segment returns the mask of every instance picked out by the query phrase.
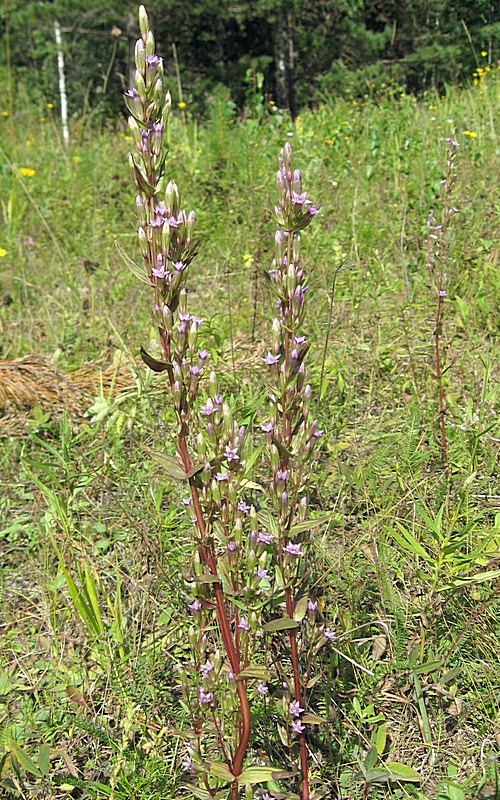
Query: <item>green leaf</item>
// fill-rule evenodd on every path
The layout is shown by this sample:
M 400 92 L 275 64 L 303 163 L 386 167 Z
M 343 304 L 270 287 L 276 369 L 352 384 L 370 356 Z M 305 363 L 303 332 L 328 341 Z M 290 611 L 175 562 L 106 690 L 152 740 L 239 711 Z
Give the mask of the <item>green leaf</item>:
M 321 525 L 331 520 L 332 516 L 331 514 L 325 514 L 319 517 L 305 520 L 296 524 L 292 526 L 289 532 L 290 538 L 304 531 L 307 531 L 314 527 Z
M 390 781 L 421 782 L 421 775 L 412 768 L 404 764 L 397 762 L 386 762 L 385 765 L 390 774 Z
M 422 558 L 427 562 L 431 561 L 432 557 L 404 526 L 397 522 L 400 533 L 394 529 L 389 529 L 390 535 L 395 539 L 397 543 L 407 551 Z
M 157 461 L 164 469 L 168 477 L 178 480 L 187 480 L 187 475 L 176 457 L 169 456 L 165 454 L 157 452 L 145 445 L 141 445 L 141 448 Z
M 192 796 L 197 798 L 200 800 L 211 800 L 212 795 L 208 791 L 200 789 L 194 785 L 189 784 L 180 787 L 187 790 Z
M 40 746 L 38 757 L 38 766 L 41 773 L 44 777 L 47 776 L 50 762 L 51 749 L 49 745 L 44 744 Z
M 282 770 L 275 767 L 256 766 L 245 769 L 239 776 L 237 780 L 240 785 L 245 783 L 254 784 L 266 782 L 273 779 L 278 780 L 284 778 L 292 777 L 295 773 Z
M 308 604 L 309 597 L 305 595 L 296 603 L 293 615 L 293 619 L 298 622 L 301 622 L 305 616 L 307 612 Z
M 270 621 L 263 626 L 263 630 L 267 632 L 272 632 L 284 630 L 288 630 L 295 629 L 299 627 L 299 623 L 292 619 L 288 617 L 281 617 Z
M 130 258 L 126 252 L 116 240 L 115 242 L 115 246 L 125 264 L 130 270 L 134 275 L 137 278 L 143 283 L 149 286 L 153 285 L 152 284 L 150 279 L 146 273 L 145 269 L 138 264 Z
M 230 783 L 234 782 L 234 777 L 230 770 L 224 763 L 218 762 L 208 762 L 210 774 L 219 779 Z
M 14 756 L 25 771 L 30 773 L 36 777 L 40 777 L 40 770 L 36 763 L 31 758 L 15 741 L 9 738 L 7 741 L 7 747 L 13 757 Z
M 370 770 L 377 764 L 378 760 L 378 755 L 376 747 L 372 746 L 365 756 L 364 762 L 364 766 L 366 770 Z
M 236 680 L 242 680 L 252 678 L 264 681 L 270 680 L 270 674 L 265 666 L 254 665 L 256 666 L 249 666 L 240 671 L 236 677 Z
M 386 723 L 384 722 L 376 727 L 372 734 L 371 739 L 371 743 L 376 749 L 378 756 L 382 756 L 386 745 Z
M 214 575 L 210 573 L 203 573 L 194 578 L 194 582 L 205 583 L 221 583 L 221 579 L 218 575 Z
M 308 724 L 319 725 L 324 724 L 328 722 L 328 720 L 320 716 L 310 712 L 306 712 L 300 718 L 302 722 Z

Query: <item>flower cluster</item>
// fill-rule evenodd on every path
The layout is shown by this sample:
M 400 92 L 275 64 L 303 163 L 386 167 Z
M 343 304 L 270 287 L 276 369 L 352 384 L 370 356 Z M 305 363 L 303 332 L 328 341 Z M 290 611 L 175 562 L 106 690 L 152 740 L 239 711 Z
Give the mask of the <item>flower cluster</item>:
M 165 366 L 168 370 L 177 410 L 187 415 L 186 394 L 194 398 L 207 354 L 204 350 L 196 352 L 197 334 L 201 321 L 187 314 L 186 308 L 185 285 L 190 264 L 196 254 L 196 246 L 193 240 L 195 214 L 182 211 L 179 190 L 175 183 L 165 181 L 164 133 L 171 107 L 171 95 L 163 90 L 163 61 L 155 52 L 154 35 L 150 32 L 145 8 L 141 6 L 139 16 L 141 38 L 137 41 L 135 51 L 135 84 L 125 95 L 125 101 L 130 114 L 128 122 L 137 153 L 129 156 L 137 191 L 136 208 L 139 221 L 138 238 L 146 271 L 146 278 L 154 289 L 155 297 L 153 316 L 159 330 Z M 174 316 L 177 310 L 179 314 L 174 325 Z

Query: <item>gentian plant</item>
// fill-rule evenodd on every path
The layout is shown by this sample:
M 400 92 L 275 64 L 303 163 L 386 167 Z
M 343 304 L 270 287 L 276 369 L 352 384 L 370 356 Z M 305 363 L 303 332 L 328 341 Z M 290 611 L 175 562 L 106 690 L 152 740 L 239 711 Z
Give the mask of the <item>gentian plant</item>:
M 322 795 L 319 789 L 311 790 L 307 747 L 308 727 L 325 721 L 311 711 L 309 694 L 319 677 L 314 674 L 316 653 L 335 634 L 317 622 L 317 601 L 308 595 L 308 561 L 311 532 L 324 518 L 308 519 L 308 483 L 317 443 L 322 434 L 312 412 L 312 391 L 306 377 L 306 357 L 310 346 L 302 331 L 308 291 L 307 274 L 300 255 L 301 233 L 319 212 L 302 188 L 300 171 L 292 167 L 292 149 L 287 142 L 281 152 L 277 176 L 275 256 L 268 278 L 275 305 L 269 350 L 262 360 L 267 374 L 269 410 L 254 441 L 245 427 L 239 425 L 208 364 L 208 352 L 199 346 L 200 319 L 188 311 L 186 280 L 195 254 L 194 213 L 182 211 L 178 186 L 166 180 L 164 137 L 171 104 L 169 93 L 164 93 L 162 60 L 155 53 L 155 43 L 143 5 L 139 11 L 140 37 L 135 49 L 135 86 L 124 95 L 136 149 L 130 160 L 137 191 L 138 237 L 142 255 L 142 266 L 129 261 L 135 274 L 151 287 L 154 298 L 153 315 L 162 352 L 160 360 L 141 350 L 143 360 L 154 372 L 165 372 L 177 423 L 174 457 L 155 452 L 167 475 L 189 487 L 183 503 L 192 521 L 195 554 L 186 602 L 191 618 L 187 635 L 191 653 L 190 661 L 179 665 L 179 678 L 191 729 L 187 732 L 183 765 L 186 791 L 196 798 L 290 798 L 314 800 Z M 261 754 L 279 753 L 283 763 L 276 765 Z M 263 461 L 269 477 L 259 482 Z

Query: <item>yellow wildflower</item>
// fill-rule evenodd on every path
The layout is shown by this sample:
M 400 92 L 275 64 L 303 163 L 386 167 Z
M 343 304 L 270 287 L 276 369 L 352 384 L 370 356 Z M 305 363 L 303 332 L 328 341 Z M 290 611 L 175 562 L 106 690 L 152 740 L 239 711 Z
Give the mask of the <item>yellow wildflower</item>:
M 332 139 L 325 139 L 325 144 L 329 145 L 330 146 L 334 144 L 332 143 L 334 143 Z
M 9 116 L 9 112 L 5 110 L 1 112 L 1 116 L 3 117 L 7 117 Z
M 2 258 L 6 256 L 7 255 L 7 251 L 4 248 L 0 247 L 0 258 Z
M 22 167 L 20 169 L 19 167 L 19 172 L 23 177 L 32 178 L 35 174 L 35 170 L 30 168 Z
M 246 267 L 253 263 L 254 259 L 252 255 L 248 253 L 246 253 L 243 255 L 243 259 Z
M 472 139 L 476 139 L 478 137 L 478 133 L 474 131 L 465 130 L 464 133 L 464 135 Z
M 186 103 L 183 101 L 181 101 L 177 104 L 179 109 L 182 110 L 186 108 Z
M 487 51 L 483 51 L 485 50 L 481 51 L 481 56 L 483 57 L 487 57 L 488 54 Z
M 40 116 L 39 121 L 41 122 L 39 123 L 43 123 L 45 122 L 45 118 L 44 116 Z
M 47 103 L 47 109 L 52 109 L 54 108 L 54 104 L 52 103 Z

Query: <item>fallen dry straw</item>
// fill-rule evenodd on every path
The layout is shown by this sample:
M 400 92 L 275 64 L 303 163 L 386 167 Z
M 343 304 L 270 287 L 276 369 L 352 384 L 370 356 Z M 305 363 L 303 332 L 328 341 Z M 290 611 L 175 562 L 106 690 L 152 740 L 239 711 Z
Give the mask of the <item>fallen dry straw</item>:
M 117 394 L 134 385 L 134 379 L 129 365 L 123 364 L 100 369 L 94 365 L 87 365 L 69 374 L 56 367 L 48 358 L 34 355 L 18 359 L 0 362 L 0 433 L 17 434 L 25 427 L 28 412 L 37 406 L 45 413 L 61 414 L 65 412 L 74 419 L 84 415 L 98 392 L 105 391 L 107 396 Z

